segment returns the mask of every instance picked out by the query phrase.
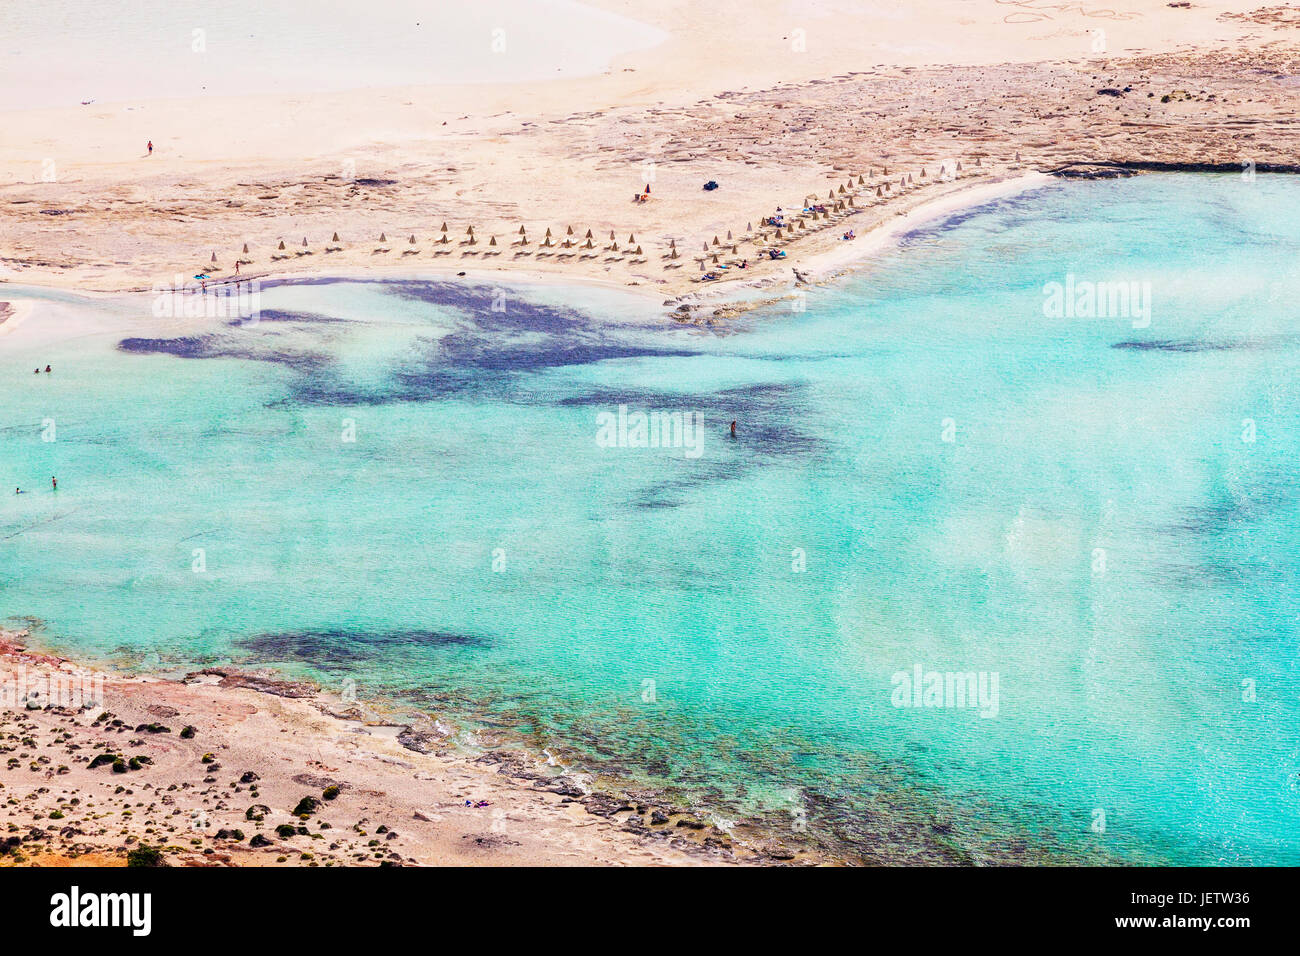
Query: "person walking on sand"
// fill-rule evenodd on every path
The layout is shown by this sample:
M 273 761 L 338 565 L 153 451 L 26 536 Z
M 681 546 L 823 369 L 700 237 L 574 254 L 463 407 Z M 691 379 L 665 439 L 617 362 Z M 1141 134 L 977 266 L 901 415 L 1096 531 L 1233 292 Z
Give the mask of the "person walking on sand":
M 152 155 L 154 148 L 151 140 L 149 140 L 147 144 L 148 155 Z

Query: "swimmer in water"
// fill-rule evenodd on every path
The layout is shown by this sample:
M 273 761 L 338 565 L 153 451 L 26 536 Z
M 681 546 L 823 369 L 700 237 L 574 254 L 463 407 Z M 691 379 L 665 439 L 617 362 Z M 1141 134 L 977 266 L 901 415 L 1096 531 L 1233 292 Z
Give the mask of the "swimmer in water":
M 734 438 L 736 435 L 736 428 L 737 424 L 734 419 L 730 424 L 730 435 Z

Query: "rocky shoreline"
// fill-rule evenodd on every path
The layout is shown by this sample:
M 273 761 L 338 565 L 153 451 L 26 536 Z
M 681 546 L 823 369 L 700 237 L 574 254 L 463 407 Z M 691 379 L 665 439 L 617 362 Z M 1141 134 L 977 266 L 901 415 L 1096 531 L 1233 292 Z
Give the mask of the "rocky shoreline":
M 706 821 L 655 800 L 651 794 L 621 796 L 592 790 L 581 777 L 518 749 L 461 754 L 442 736 L 386 721 L 381 713 L 329 699 L 308 683 L 223 667 L 201 669 L 176 680 L 98 671 L 104 698 L 65 706 L 51 688 L 93 672 L 59 657 L 30 650 L 27 632 L 0 632 L 0 673 L 11 690 L 19 680 L 42 690 L 0 700 L 0 797 L 7 805 L 7 832 L 0 833 L 0 865 L 123 865 L 156 852 L 163 865 L 210 866 L 613 865 L 715 865 L 823 862 L 776 843 L 749 847 Z

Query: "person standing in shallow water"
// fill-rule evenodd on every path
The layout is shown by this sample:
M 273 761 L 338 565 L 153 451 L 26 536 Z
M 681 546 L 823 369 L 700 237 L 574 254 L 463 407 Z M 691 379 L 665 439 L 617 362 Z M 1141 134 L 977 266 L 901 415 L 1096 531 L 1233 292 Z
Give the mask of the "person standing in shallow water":
M 733 439 L 736 435 L 736 429 L 737 423 L 734 419 L 730 424 L 730 434 Z
M 52 476 L 51 480 L 52 482 L 52 490 L 56 492 L 58 487 L 57 482 L 57 477 Z

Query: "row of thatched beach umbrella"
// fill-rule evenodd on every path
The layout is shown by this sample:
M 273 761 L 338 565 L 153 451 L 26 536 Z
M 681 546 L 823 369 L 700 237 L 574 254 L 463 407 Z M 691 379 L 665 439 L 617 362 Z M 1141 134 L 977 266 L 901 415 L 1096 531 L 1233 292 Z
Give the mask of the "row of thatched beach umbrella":
M 804 209 L 819 207 L 790 216 L 784 226 L 775 227 L 771 239 L 780 242 L 797 237 L 796 232 L 809 230 L 807 219 L 828 219 L 856 208 L 855 197 L 864 192 L 867 198 L 886 200 L 916 185 L 914 174 L 900 174 L 896 180 L 891 176 L 888 166 L 881 166 L 882 181 L 877 181 L 876 168 L 870 167 L 866 175 L 851 176 L 843 183 L 830 189 L 824 201 L 814 193 L 804 198 Z M 639 257 L 645 254 L 634 233 L 630 233 L 621 250 L 615 230 L 609 232 L 608 245 L 597 246 L 594 233 L 589 227 L 581 237 L 570 224 L 560 242 L 548 226 L 538 249 L 572 249 L 580 252 L 603 251 Z M 711 242 L 703 242 L 702 253 L 695 258 L 703 264 L 706 258 L 718 263 L 718 255 L 725 253 L 738 254 L 739 243 L 758 240 L 769 241 L 769 235 L 763 225 L 772 215 L 766 213 L 759 217 L 760 228 L 756 234 L 752 221 L 746 224 L 744 235 L 737 240 L 728 229 L 725 244 L 717 234 Z M 964 172 L 962 163 L 955 160 L 953 170 L 945 163 L 940 165 L 937 178 L 930 179 L 926 168 L 922 167 L 919 173 L 920 184 L 958 177 Z M 526 225 L 521 224 L 510 246 L 523 250 L 531 245 Z M 445 246 L 452 244 L 448 223 L 443 221 L 433 245 Z M 481 244 L 471 224 L 459 245 L 471 247 Z M 342 241 L 338 232 L 334 232 L 326 251 L 340 251 Z M 672 239 L 664 259 L 677 260 L 679 256 L 676 240 Z M 490 235 L 486 248 L 501 248 L 497 236 Z M 285 241 L 280 239 L 276 251 L 288 253 Z M 413 232 L 407 239 L 407 245 L 419 245 Z M 384 231 L 377 240 L 382 245 L 389 241 Z M 250 255 L 249 244 L 243 243 L 242 255 Z M 308 239 L 303 237 L 301 248 L 310 248 Z M 214 250 L 210 262 L 215 265 L 219 260 Z M 981 160 L 977 156 L 974 166 L 981 167 Z

